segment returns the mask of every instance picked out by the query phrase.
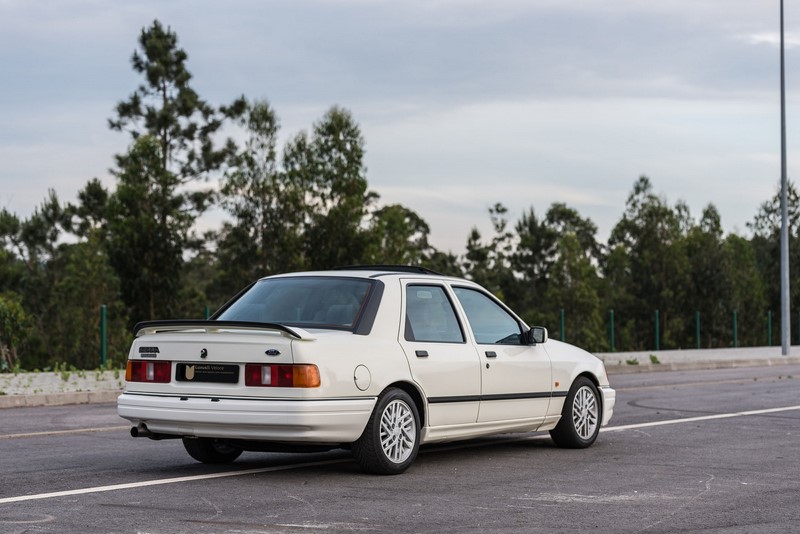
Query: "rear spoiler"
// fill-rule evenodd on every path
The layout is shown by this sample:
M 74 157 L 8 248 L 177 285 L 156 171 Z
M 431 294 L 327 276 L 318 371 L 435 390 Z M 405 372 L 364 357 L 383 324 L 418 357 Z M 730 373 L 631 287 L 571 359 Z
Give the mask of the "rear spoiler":
M 316 339 L 313 335 L 304 329 L 293 327 L 288 327 L 280 324 L 272 323 L 241 321 L 207 320 L 155 320 L 140 322 L 136 324 L 133 330 L 135 337 L 147 334 L 155 334 L 161 332 L 182 332 L 196 330 L 201 330 L 207 333 L 218 332 L 222 330 L 255 330 L 276 331 L 298 340 L 310 341 Z

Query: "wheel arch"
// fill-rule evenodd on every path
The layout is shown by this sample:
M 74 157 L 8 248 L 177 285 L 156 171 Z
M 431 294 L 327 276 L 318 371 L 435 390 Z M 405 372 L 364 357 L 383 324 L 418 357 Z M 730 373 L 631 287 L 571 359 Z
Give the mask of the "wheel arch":
M 385 391 L 391 388 L 396 388 L 405 391 L 413 400 L 417 409 L 420 419 L 420 428 L 424 428 L 426 425 L 426 408 L 424 398 L 417 386 L 409 382 L 403 381 L 399 381 L 388 385 L 384 390 Z
M 599 405 L 599 409 L 602 418 L 603 410 L 603 396 L 600 392 L 600 383 L 598 377 L 592 372 L 587 370 L 580 373 L 573 380 L 573 384 L 579 377 L 584 377 L 590 380 L 594 385 L 598 393 L 597 398 Z M 570 384 L 570 388 L 573 386 Z

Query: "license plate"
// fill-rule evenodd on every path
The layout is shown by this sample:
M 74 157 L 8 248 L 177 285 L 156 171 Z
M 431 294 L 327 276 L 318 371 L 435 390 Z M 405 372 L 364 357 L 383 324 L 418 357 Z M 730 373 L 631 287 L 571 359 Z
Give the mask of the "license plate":
M 238 383 L 239 379 L 240 365 L 233 365 L 206 363 L 198 364 L 190 364 L 180 363 L 177 366 L 176 381 L 197 382 L 230 383 Z

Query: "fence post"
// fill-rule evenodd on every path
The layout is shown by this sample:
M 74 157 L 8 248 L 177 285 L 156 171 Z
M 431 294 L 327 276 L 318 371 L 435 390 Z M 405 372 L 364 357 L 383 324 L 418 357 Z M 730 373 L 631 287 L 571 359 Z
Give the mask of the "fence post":
M 610 311 L 610 349 L 612 353 L 615 352 L 615 347 L 614 324 L 614 311 L 612 308 Z M 800 321 L 798 324 L 800 325 Z
M 772 346 L 772 318 L 771 311 L 768 311 L 767 320 L 767 325 L 768 333 L 767 338 L 768 342 L 768 346 Z
M 563 308 L 561 308 L 560 311 L 560 339 L 563 343 L 565 340 L 565 334 L 564 330 L 565 324 L 565 313 Z
M 700 312 L 696 311 L 695 319 L 696 327 L 696 348 L 699 349 L 701 348 L 700 333 Z
M 210 315 L 209 305 L 208 307 L 207 304 L 204 308 L 204 319 L 207 320 L 209 319 Z
M 658 351 L 660 350 L 660 345 L 659 322 L 659 311 L 657 308 L 655 311 L 655 350 Z
M 737 323 L 737 312 L 735 309 L 733 312 L 733 346 L 735 349 L 738 345 Z
M 107 306 L 103 304 L 100 309 L 100 351 L 101 367 L 105 367 L 107 359 Z

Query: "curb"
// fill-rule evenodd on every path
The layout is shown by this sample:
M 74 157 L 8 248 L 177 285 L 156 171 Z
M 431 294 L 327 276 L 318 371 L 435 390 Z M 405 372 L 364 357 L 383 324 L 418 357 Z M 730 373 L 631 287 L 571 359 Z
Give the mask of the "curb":
M 754 367 L 766 367 L 786 365 L 800 365 L 800 357 L 783 357 L 775 358 L 697 361 L 691 362 L 678 362 L 654 364 L 624 365 L 613 365 L 605 364 L 608 375 L 621 374 L 632 374 L 671 371 L 686 371 L 741 368 Z
M 42 394 L 18 395 L 6 395 L 0 396 L 0 409 L 9 408 L 73 405 L 103 403 L 111 403 L 116 401 L 121 392 L 118 390 L 107 391 L 70 392 L 66 393 Z

